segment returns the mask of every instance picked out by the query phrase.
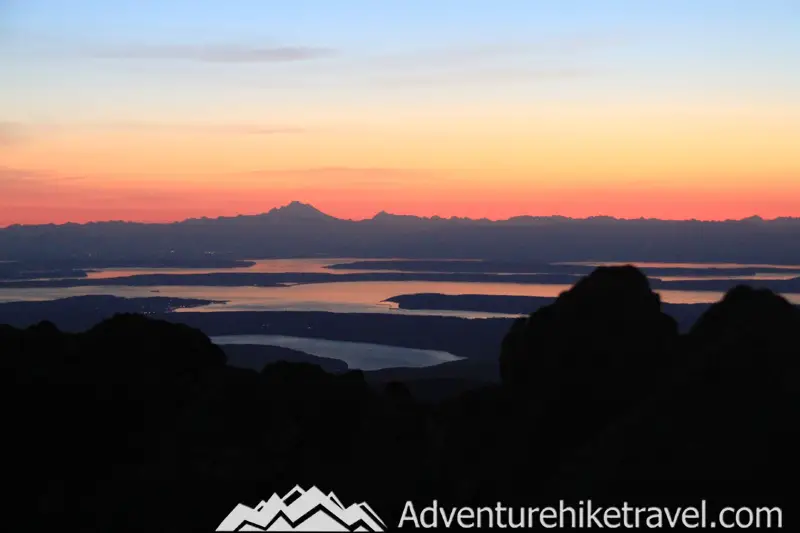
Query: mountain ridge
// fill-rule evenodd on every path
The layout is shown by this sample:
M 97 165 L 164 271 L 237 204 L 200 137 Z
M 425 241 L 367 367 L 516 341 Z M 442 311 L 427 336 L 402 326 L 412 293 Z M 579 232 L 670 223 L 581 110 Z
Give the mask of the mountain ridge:
M 792 219 L 722 221 L 625 219 L 603 216 L 574 219 L 557 215 L 548 217 L 522 216 L 501 220 L 430 217 L 381 213 L 370 219 L 354 220 L 335 218 L 306 203 L 294 202 L 258 215 L 193 219 L 172 223 L 104 222 L 66 225 L 14 226 L 0 230 L 0 258 L 44 265 L 49 269 L 93 265 L 97 266 L 186 262 L 201 265 L 222 260 L 302 257 L 399 258 L 454 258 L 556 261 L 618 261 L 628 258 L 644 261 L 800 264 L 800 248 L 796 245 L 800 219 Z M 34 268 L 20 263 L 18 268 Z
M 571 217 L 557 214 L 543 215 L 520 214 L 498 219 L 462 217 L 457 216 L 443 217 L 438 215 L 426 216 L 389 212 L 381 210 L 371 217 L 359 219 L 343 218 L 328 214 L 311 204 L 295 200 L 286 204 L 275 207 L 265 212 L 211 217 L 193 217 L 167 222 L 149 222 L 130 220 L 102 220 L 79 223 L 75 222 L 31 224 L 13 224 L 0 228 L 0 232 L 7 229 L 68 227 L 87 227 L 99 225 L 128 225 L 171 226 L 184 224 L 232 221 L 245 219 L 306 220 L 332 221 L 358 223 L 377 221 L 409 221 L 494 223 L 558 221 L 563 222 L 598 221 L 621 222 L 640 222 L 644 221 L 686 223 L 696 222 L 701 223 L 763 223 L 784 222 L 795 223 L 800 222 L 800 217 L 777 217 L 769 220 L 756 214 L 738 219 L 673 219 L 649 217 L 626 218 L 600 214 L 583 217 Z

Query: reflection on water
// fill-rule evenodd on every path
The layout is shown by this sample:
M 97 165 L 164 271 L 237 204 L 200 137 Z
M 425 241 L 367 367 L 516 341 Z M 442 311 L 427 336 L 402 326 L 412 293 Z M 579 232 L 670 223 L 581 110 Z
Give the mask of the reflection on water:
M 622 262 L 604 262 L 581 261 L 577 262 L 561 262 L 552 264 L 571 265 L 602 266 L 615 266 L 632 265 L 641 268 L 681 268 L 704 269 L 727 268 L 764 268 L 794 270 L 800 270 L 800 265 L 783 265 L 761 264 L 723 263 L 693 263 L 689 262 L 685 263 L 679 262 L 640 262 L 636 261 Z
M 562 292 L 569 289 L 571 285 L 409 281 L 357 281 L 353 282 L 319 283 L 274 287 L 161 286 L 157 287 L 105 286 L 90 286 L 63 288 L 0 289 L 0 301 L 49 300 L 72 296 L 105 294 L 126 297 L 146 297 L 161 296 L 213 300 L 226 302 L 185 310 L 190 311 L 302 311 L 371 312 L 476 317 L 499 316 L 491 313 L 444 311 L 420 311 L 400 310 L 386 300 L 396 295 L 422 293 L 436 293 L 448 295 L 462 295 L 466 294 L 556 297 Z M 704 291 L 660 290 L 662 301 L 669 303 L 711 303 L 721 299 L 722 292 Z M 800 303 L 800 294 L 784 294 L 792 303 Z
M 348 282 L 270 287 L 167 286 L 151 287 L 111 286 L 92 286 L 56 288 L 0 289 L 0 302 L 23 301 L 44 301 L 75 296 L 92 295 L 110 295 L 129 298 L 140 297 L 164 297 L 201 299 L 226 302 L 177 310 L 178 312 L 191 311 L 199 312 L 224 311 L 322 311 L 348 313 L 381 313 L 446 316 L 470 318 L 513 317 L 507 314 L 465 311 L 435 311 L 398 309 L 395 303 L 384 302 L 387 298 L 409 292 L 431 292 L 437 289 L 436 283 L 395 282 Z M 473 293 L 481 290 L 480 284 L 459 283 L 465 287 L 461 293 Z M 377 284 L 394 286 L 380 289 Z
M 175 274 L 179 275 L 194 274 L 229 273 L 342 273 L 370 273 L 375 271 L 354 269 L 350 270 L 332 270 L 324 267 L 338 263 L 346 263 L 356 261 L 363 261 L 363 259 L 347 258 L 307 258 L 303 259 L 278 259 L 248 260 L 256 263 L 252 266 L 227 268 L 154 268 L 150 267 L 140 268 L 105 268 L 95 269 L 88 273 L 87 277 L 91 279 L 105 279 L 117 277 L 125 277 L 137 275 L 158 274 Z
M 792 272 L 787 274 L 773 273 L 758 273 L 751 275 L 721 276 L 707 275 L 709 276 L 671 276 L 667 275 L 649 276 L 650 278 L 665 281 L 698 281 L 721 280 L 747 280 L 752 281 L 775 280 L 786 280 L 793 279 L 800 276 L 798 272 Z
M 439 274 L 476 273 L 461 271 L 455 264 L 452 270 L 431 272 L 399 269 L 395 270 L 383 269 L 378 270 L 358 269 L 329 269 L 328 266 L 356 261 L 402 261 L 406 259 L 313 258 L 302 259 L 268 259 L 252 260 L 255 264 L 249 267 L 217 268 L 104 268 L 87 271 L 88 279 L 105 279 L 138 275 L 159 274 L 185 275 L 190 274 L 234 273 L 322 273 L 334 275 L 351 274 L 396 273 L 435 273 Z M 719 268 L 765 268 L 791 270 L 800 270 L 800 266 L 755 264 L 715 263 L 610 262 L 564 262 L 553 264 L 595 266 L 632 264 L 639 267 L 664 268 L 682 268 L 709 269 L 708 276 L 652 276 L 653 278 L 668 281 L 725 279 L 756 280 L 775 280 L 790 279 L 800 274 L 760 273 L 743 276 L 723 276 L 715 274 L 712 269 Z M 487 274 L 500 276 L 524 274 L 548 274 L 549 272 L 488 272 Z M 473 262 L 478 260 L 450 260 L 436 259 L 437 262 Z M 573 274 L 577 279 L 582 274 Z
M 555 297 L 571 286 L 564 284 L 522 284 L 473 282 L 392 281 L 353 281 L 309 284 L 288 284 L 276 287 L 161 286 L 157 287 L 87 286 L 64 288 L 14 288 L 0 289 L 0 301 L 48 300 L 81 295 L 112 295 L 124 297 L 143 297 L 162 296 L 225 301 L 183 311 L 315 311 L 436 315 L 475 318 L 513 315 L 463 311 L 431 311 L 401 310 L 384 300 L 398 295 L 420 293 L 435 293 L 449 295 L 464 295 L 468 294 Z M 256 260 L 253 267 L 193 269 L 167 268 L 163 269 L 151 268 L 100 269 L 90 273 L 89 277 L 97 279 L 155 273 L 189 274 L 223 272 L 302 273 L 348 273 L 375 272 L 360 270 L 329 270 L 325 266 L 359 260 L 351 258 L 311 258 L 307 259 L 278 259 Z M 662 300 L 669 303 L 710 303 L 720 300 L 723 293 L 708 291 L 660 290 Z M 800 269 L 796 266 L 731 264 L 717 263 L 681 263 L 633 262 L 640 267 L 675 267 L 701 269 L 740 267 L 745 268 L 762 267 L 767 268 Z M 754 276 L 731 276 L 726 279 L 756 280 L 761 279 L 789 279 L 797 274 L 761 273 Z M 701 280 L 713 277 L 694 276 L 657 276 L 664 280 Z M 800 294 L 784 294 L 791 301 L 800 305 Z M 619 263 L 590 263 L 581 264 L 623 264 Z
M 389 273 L 438 274 L 474 274 L 479 272 L 460 270 L 456 264 L 460 262 L 479 262 L 479 260 L 454 260 L 436 259 L 437 262 L 450 262 L 454 264 L 453 269 L 446 271 L 424 271 L 397 269 L 382 269 L 376 270 L 362 269 L 326 268 L 335 264 L 344 264 L 356 261 L 403 261 L 407 259 L 307 258 L 299 259 L 271 259 L 249 260 L 256 264 L 251 266 L 228 268 L 219 267 L 205 268 L 156 268 L 150 267 L 102 268 L 86 270 L 86 279 L 105 279 L 157 274 L 168 275 L 212 274 L 217 273 L 310 273 L 335 275 Z M 583 265 L 592 266 L 633 264 L 640 267 L 708 269 L 708 276 L 694 274 L 689 276 L 667 275 L 651 276 L 652 278 L 667 281 L 711 280 L 716 279 L 761 280 L 784 280 L 800 276 L 800 272 L 783 273 L 761 273 L 727 276 L 713 273 L 714 268 L 765 268 L 800 271 L 800 266 L 772 265 L 761 264 L 757 265 L 713 263 L 609 262 L 561 262 L 554 265 Z M 537 271 L 528 272 L 483 272 L 493 276 L 501 276 L 525 274 L 548 274 L 553 272 Z M 41 280 L 70 279 L 65 278 L 34 277 L 29 279 Z M 564 274 L 578 278 L 584 274 Z
M 211 340 L 218 345 L 235 344 L 276 346 L 293 349 L 320 357 L 337 359 L 345 362 L 352 369 L 358 369 L 366 371 L 400 367 L 426 367 L 457 360 L 461 358 L 447 352 L 431 350 L 414 349 L 366 343 L 271 335 L 232 335 L 212 337 Z

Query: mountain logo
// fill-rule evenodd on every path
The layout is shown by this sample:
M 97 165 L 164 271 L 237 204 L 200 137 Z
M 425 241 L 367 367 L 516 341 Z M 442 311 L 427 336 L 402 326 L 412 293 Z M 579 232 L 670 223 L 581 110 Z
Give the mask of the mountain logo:
M 353 504 L 346 508 L 333 492 L 326 494 L 313 485 L 308 491 L 296 486 L 283 497 L 275 493 L 266 501 L 261 501 L 254 509 L 239 503 L 215 530 L 219 532 L 250 531 L 307 531 L 330 532 L 384 532 L 386 525 L 366 503 Z

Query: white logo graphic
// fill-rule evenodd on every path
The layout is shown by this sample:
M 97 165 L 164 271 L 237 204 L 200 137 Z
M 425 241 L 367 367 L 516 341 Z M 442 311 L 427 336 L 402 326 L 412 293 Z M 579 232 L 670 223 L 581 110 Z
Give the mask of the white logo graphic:
M 215 530 L 219 532 L 248 531 L 311 531 L 326 532 L 343 531 L 384 532 L 385 524 L 367 504 L 362 502 L 345 507 L 333 492 L 326 495 L 314 486 L 305 491 L 296 485 L 289 493 L 282 497 L 274 493 L 267 501 L 261 501 L 254 509 L 239 503 Z

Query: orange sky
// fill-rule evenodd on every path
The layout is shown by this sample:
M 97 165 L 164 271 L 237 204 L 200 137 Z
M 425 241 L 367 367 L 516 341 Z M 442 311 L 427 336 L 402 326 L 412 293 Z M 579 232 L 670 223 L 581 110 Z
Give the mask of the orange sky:
M 563 109 L 529 110 L 510 120 L 507 113 L 437 121 L 384 117 L 385 123 L 307 126 L 303 130 L 255 135 L 242 126 L 223 129 L 213 124 L 164 125 L 144 124 L 134 127 L 41 128 L 16 142 L 5 143 L 0 154 L 0 224 L 102 220 L 111 219 L 166 221 L 191 217 L 258 213 L 293 200 L 308 202 L 333 215 L 346 218 L 366 218 L 381 210 L 427 215 L 503 218 L 523 214 L 583 217 L 603 214 L 629 218 L 639 217 L 723 219 L 760 215 L 765 218 L 800 215 L 800 112 L 712 109 L 674 111 Z
M 381 210 L 404 214 L 506 218 L 522 214 L 713 219 L 800 216 L 800 85 L 796 64 L 800 43 L 790 4 L 759 2 L 733 10 L 690 3 L 583 2 L 584 9 L 565 9 L 561 4 L 513 3 L 502 9 L 488 3 L 455 10 L 456 3 L 351 4 L 337 0 L 309 12 L 296 3 L 159 4 L 149 11 L 133 0 L 111 3 L 83 0 L 65 5 L 27 0 L 4 12 L 5 30 L 0 62 L 0 224 L 106 220 L 169 221 L 192 217 L 260 213 L 293 200 L 309 203 L 337 217 L 366 218 Z M 355 14 L 373 19 L 375 26 L 356 23 Z

